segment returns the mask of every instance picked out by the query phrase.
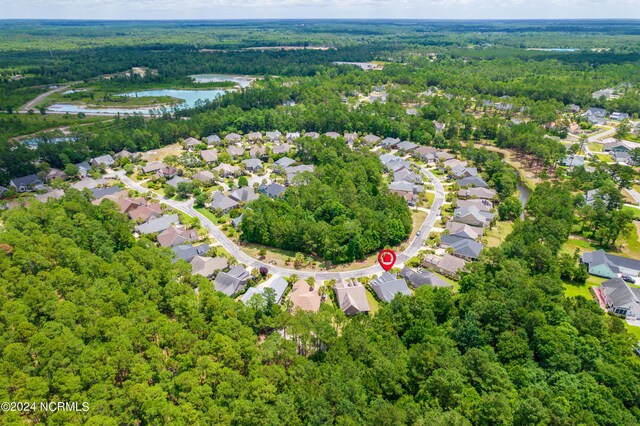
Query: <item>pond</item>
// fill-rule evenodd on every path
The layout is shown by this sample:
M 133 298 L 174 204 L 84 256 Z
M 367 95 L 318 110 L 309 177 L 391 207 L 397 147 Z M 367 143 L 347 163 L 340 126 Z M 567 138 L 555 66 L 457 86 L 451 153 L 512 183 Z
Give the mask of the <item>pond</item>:
M 26 139 L 22 140 L 22 143 L 29 148 L 34 149 L 40 144 L 45 142 L 55 144 L 63 142 L 70 142 L 76 140 L 71 137 L 55 137 L 53 138 L 34 138 Z
M 161 89 L 159 90 L 147 90 L 120 94 L 116 96 L 143 97 L 150 96 L 148 97 L 168 96 L 182 100 L 177 108 L 193 108 L 198 100 L 208 101 L 216 99 L 227 92 L 223 90 L 191 90 L 169 89 Z M 94 115 L 108 115 L 140 113 L 145 115 L 154 110 L 160 110 L 161 105 L 153 108 L 147 107 L 88 107 L 84 105 L 79 105 L 62 103 L 58 103 L 49 107 L 48 110 L 55 113 L 82 113 Z M 170 109 L 173 107 L 166 107 Z
M 198 74 L 189 76 L 197 83 L 222 82 L 227 82 L 225 81 L 234 82 L 242 88 L 249 87 L 255 79 L 254 77 L 222 74 Z

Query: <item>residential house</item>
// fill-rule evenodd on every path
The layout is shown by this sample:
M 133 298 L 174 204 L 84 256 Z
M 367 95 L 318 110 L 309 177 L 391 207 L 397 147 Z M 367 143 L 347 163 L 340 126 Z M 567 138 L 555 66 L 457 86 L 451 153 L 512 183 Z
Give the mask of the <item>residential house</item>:
M 94 198 L 99 199 L 100 199 L 107 196 L 113 195 L 122 191 L 122 190 L 123 189 L 116 185 L 113 185 L 115 186 L 100 188 L 95 188 L 91 189 L 92 194 Z M 125 193 L 127 192 L 123 191 L 123 195 L 127 194 Z
M 292 166 L 285 168 L 286 178 L 288 183 L 291 184 L 294 177 L 302 173 L 306 172 L 313 173 L 315 169 L 314 165 L 301 165 L 297 166 Z
M 401 169 L 397 173 L 393 173 L 394 181 L 402 181 L 419 184 L 423 184 L 423 179 L 421 175 L 409 170 L 405 169 Z
M 344 138 L 348 144 L 352 144 L 359 138 L 358 133 L 352 132 L 354 133 L 349 133 L 345 132 L 344 137 Z
M 455 209 L 454 214 L 452 220 L 456 222 L 463 223 L 472 226 L 485 227 L 489 225 L 494 218 L 493 214 L 489 212 L 481 211 L 475 206 L 460 208 Z
M 44 176 L 44 181 L 49 182 L 55 179 L 59 179 L 63 180 L 67 178 L 66 174 L 62 171 L 58 169 L 54 168 L 51 168 Z
M 384 139 L 380 142 L 381 146 L 386 149 L 390 149 L 394 148 L 400 143 L 400 139 L 398 138 L 394 138 L 388 137 Z
M 388 163 L 395 162 L 400 162 L 404 161 L 401 157 L 391 154 L 383 154 L 379 156 L 379 158 L 382 163 L 385 167 Z M 410 163 L 406 163 L 404 164 L 408 164 Z
M 191 151 L 192 150 L 198 145 L 202 144 L 202 142 L 195 138 L 191 137 L 190 137 L 186 139 L 185 139 L 183 143 L 186 148 Z
M 307 132 L 303 135 L 306 137 L 309 137 L 313 139 L 316 139 L 320 137 L 319 133 L 315 132 Z
M 207 163 L 213 163 L 218 161 L 218 152 L 215 148 L 210 150 L 204 150 L 200 152 L 200 155 L 203 161 Z
M 640 320 L 640 289 L 636 288 L 632 288 L 620 278 L 616 277 L 603 282 L 600 287 L 596 289 L 596 293 L 601 296 L 607 309 L 613 314 L 622 316 L 628 319 L 636 320 Z
M 476 188 L 472 187 L 467 189 L 461 189 L 458 193 L 458 198 L 461 199 L 474 199 L 472 198 L 491 200 L 497 198 L 497 192 L 491 189 L 479 187 Z
M 468 164 L 468 162 L 459 160 L 455 158 L 452 157 L 445 160 L 441 160 L 443 168 L 452 169 L 466 168 Z
M 450 168 L 450 174 L 453 178 L 458 179 L 466 178 L 467 177 L 478 176 L 478 172 L 477 168 L 473 167 L 468 167 L 460 165 Z
M 436 157 L 438 161 L 443 162 L 443 163 L 448 160 L 456 158 L 451 154 L 443 151 L 437 151 L 435 154 Z
M 414 108 L 406 108 L 405 112 L 406 112 L 407 115 L 414 116 L 418 115 L 418 110 Z
M 258 295 L 264 295 L 266 289 L 270 288 L 274 291 L 275 299 L 275 303 L 280 303 L 285 292 L 288 286 L 288 282 L 282 277 L 278 277 L 268 281 L 264 282 L 255 287 L 251 287 L 244 293 L 240 299 L 244 303 L 249 302 L 253 296 Z
M 380 141 L 380 137 L 375 135 L 369 134 L 362 138 L 362 141 L 366 144 L 371 146 L 375 145 Z
M 628 165 L 632 166 L 636 165 L 634 161 L 632 159 L 629 152 L 623 152 L 625 151 L 621 152 L 612 152 L 612 154 L 611 154 L 613 158 L 616 163 Z
M 604 144 L 603 149 L 604 152 L 628 152 L 635 148 L 640 147 L 640 144 L 628 141 L 622 140 Z
M 169 179 L 177 175 L 179 170 L 175 167 L 167 166 L 162 168 L 155 173 L 156 178 L 162 178 Z
M 477 187 L 488 188 L 488 184 L 481 177 L 477 176 L 472 176 L 457 180 L 458 184 L 460 188 L 471 187 Z
M 234 217 L 231 221 L 232 226 L 236 229 L 239 229 L 240 226 L 243 218 L 243 213 L 241 214 L 235 218 Z
M 178 185 L 181 183 L 186 183 L 191 182 L 191 180 L 180 176 L 174 176 L 174 177 L 166 182 L 166 185 L 170 186 L 177 189 Z
M 606 123 L 606 110 L 599 108 L 591 107 L 583 114 L 591 123 L 596 124 L 602 125 L 602 124 Z
M 584 156 L 574 155 L 569 155 L 562 159 L 560 163 L 564 166 L 571 168 L 576 167 L 584 167 L 585 163 L 585 158 Z
M 246 170 L 250 172 L 255 172 L 263 168 L 263 165 L 261 160 L 257 158 L 251 158 L 249 159 L 243 160 L 242 163 L 246 165 Z
M 355 281 L 340 281 L 334 285 L 334 290 L 337 302 L 341 310 L 348 315 L 355 315 L 359 313 L 367 313 L 371 310 L 367 299 L 366 290 L 363 285 Z
M 254 200 L 258 198 L 258 195 L 256 195 L 252 187 L 244 187 L 238 188 L 233 190 L 230 195 L 230 198 L 236 201 L 246 203 Z
M 258 187 L 258 191 L 266 195 L 271 198 L 278 198 L 284 195 L 285 191 L 286 191 L 286 187 L 277 183 L 273 182 L 269 184 L 263 184 Z
M 247 140 L 252 141 L 250 142 L 262 141 L 263 137 L 261 133 L 262 132 L 251 132 L 246 135 Z
M 245 149 L 241 147 L 235 146 L 229 146 L 226 150 L 227 153 L 233 158 L 237 157 L 241 157 L 244 155 Z
M 188 244 L 178 245 L 171 248 L 171 249 L 176 255 L 176 259 L 180 259 L 190 263 L 195 256 L 199 256 L 205 254 L 210 250 L 210 245 L 204 243 L 197 246 L 195 246 Z
M 87 162 L 86 161 L 79 163 L 75 164 L 75 165 L 78 169 L 79 173 L 81 177 L 85 177 L 90 170 L 91 169 L 91 165 Z
M 211 171 L 205 170 L 192 175 L 192 179 L 196 180 L 203 183 L 204 184 L 210 184 L 215 181 L 215 176 Z
M 273 163 L 278 168 L 284 169 L 294 164 L 295 164 L 296 161 L 288 157 L 283 157 Z
M 131 220 L 144 223 L 154 219 L 160 218 L 162 215 L 162 211 L 160 205 L 157 203 L 154 203 L 146 205 L 134 204 L 137 206 L 127 212 L 127 213 Z
M 219 272 L 214 281 L 214 285 L 215 289 L 229 296 L 231 296 L 243 290 L 247 281 L 254 277 L 241 265 L 236 265 L 227 272 Z
M 395 298 L 397 294 L 411 295 L 411 293 L 404 278 L 398 278 L 387 271 L 386 271 L 380 276 L 371 281 L 370 285 L 371 289 L 375 292 L 379 299 L 385 302 L 389 302 Z
M 580 106 L 579 106 L 575 104 L 571 104 L 566 107 L 567 111 L 571 112 L 572 113 L 579 113 L 581 109 Z
M 421 193 L 424 189 L 423 186 L 414 184 L 410 182 L 402 181 L 395 181 L 389 184 L 389 188 L 390 192 L 395 193 L 402 196 L 406 193 L 417 194 Z
M 291 145 L 287 143 L 281 143 L 283 144 L 274 145 L 271 150 L 272 154 L 274 155 L 278 155 L 285 154 L 289 153 L 291 149 Z
M 409 141 L 403 141 L 396 145 L 396 147 L 400 152 L 404 153 L 408 153 L 412 151 L 417 148 L 418 148 L 419 145 Z
M 609 117 L 610 119 L 618 121 L 622 121 L 630 118 L 629 114 L 621 112 L 613 112 Z
M 449 283 L 432 272 L 427 270 L 422 270 L 416 271 L 406 266 L 400 271 L 400 276 L 406 280 L 412 288 L 416 289 L 423 286 L 451 288 L 454 287 Z
M 166 167 L 168 167 L 163 163 L 158 161 L 154 161 L 142 167 L 142 170 L 144 174 L 148 174 L 156 172 Z
M 221 163 L 221 164 L 214 168 L 213 171 L 217 172 L 220 176 L 225 177 L 233 177 L 241 172 L 241 170 L 239 167 L 235 166 L 225 163 Z
M 404 169 L 408 171 L 411 170 L 411 163 L 408 163 L 410 162 L 403 160 L 399 160 L 401 161 L 392 161 L 388 162 L 385 164 L 385 168 L 389 171 L 394 172 L 392 173 L 397 173 Z
M 412 156 L 418 158 L 428 163 L 433 163 L 436 159 L 435 154 L 437 150 L 435 148 L 426 146 L 420 146 L 414 150 L 413 149 Z
M 219 191 L 215 191 L 212 196 L 211 208 L 215 211 L 221 210 L 224 213 L 228 213 L 232 209 L 238 207 L 238 202 L 230 198 Z
M 230 143 L 236 143 L 241 141 L 242 140 L 242 136 L 236 133 L 230 133 L 225 136 L 225 140 L 226 140 Z
M 491 201 L 483 199 L 469 199 L 467 200 L 457 200 L 457 207 L 460 208 L 475 207 L 482 212 L 489 212 L 493 210 L 493 204 Z
M 449 221 L 446 226 L 446 230 L 448 231 L 448 235 L 467 239 L 476 240 L 482 236 L 484 231 L 482 227 L 477 227 L 458 222 Z
M 114 158 L 110 155 L 105 155 L 93 158 L 90 162 L 91 166 L 93 166 L 97 168 L 101 166 L 109 167 L 113 165 L 115 162 Z
M 149 220 L 149 221 L 143 224 L 136 226 L 136 231 L 140 234 L 146 234 L 159 233 L 163 231 L 172 225 L 179 222 L 179 218 L 177 214 L 171 214 L 167 215 L 164 215 L 156 219 Z
M 157 235 L 157 241 L 161 247 L 172 247 L 185 244 L 186 243 L 198 241 L 199 237 L 197 231 L 194 229 L 187 229 L 183 226 L 176 226 L 172 225 Z
M 197 255 L 191 260 L 192 272 L 193 275 L 200 275 L 206 278 L 211 278 L 216 272 L 228 268 L 228 261 L 226 257 L 222 256 L 213 257 L 201 256 Z
M 121 160 L 126 158 L 129 159 L 133 158 L 134 155 L 130 152 L 124 149 L 119 152 L 113 155 L 114 159 L 119 159 Z
M 304 311 L 317 312 L 320 307 L 322 299 L 318 292 L 319 285 L 317 282 L 313 291 L 307 282 L 303 280 L 299 280 L 293 284 L 291 292 L 289 294 L 289 299 L 291 300 L 294 310 L 299 309 Z
M 442 257 L 432 254 L 424 257 L 423 266 L 434 269 L 437 272 L 456 279 L 459 279 L 461 271 L 466 267 L 466 260 L 447 254 Z
M 336 139 L 341 136 L 340 135 L 340 134 L 336 132 L 326 132 L 325 135 L 326 136 L 332 139 Z
M 32 190 L 37 188 L 42 187 L 43 183 L 41 179 L 35 174 L 13 179 L 9 182 L 10 186 L 14 188 L 17 192 L 21 193 Z
M 453 251 L 452 255 L 468 260 L 477 260 L 484 247 L 482 244 L 476 241 L 469 239 L 451 235 L 441 235 L 441 247 L 445 248 L 450 247 Z
M 257 146 L 253 146 L 249 151 L 249 154 L 251 158 L 256 158 L 264 156 L 266 151 L 265 147 L 256 145 Z
M 287 142 L 292 142 L 299 138 L 300 136 L 300 132 L 289 132 L 291 133 L 287 133 L 285 138 Z
M 445 125 L 444 124 L 439 122 L 435 120 L 433 120 L 433 123 L 436 131 L 439 132 L 443 132 Z
M 606 253 L 603 249 L 592 252 L 583 253 L 581 259 L 582 263 L 586 265 L 590 274 L 593 275 L 606 278 L 613 278 L 622 275 L 627 275 L 633 277 L 637 277 L 640 272 L 640 260 L 633 259 Z
M 9 190 L 8 188 L 0 186 L 0 198 L 3 198 L 4 196 Z
M 217 135 L 214 134 L 214 135 L 207 136 L 206 139 L 207 145 L 211 146 L 215 146 L 220 144 L 221 142 L 221 138 Z

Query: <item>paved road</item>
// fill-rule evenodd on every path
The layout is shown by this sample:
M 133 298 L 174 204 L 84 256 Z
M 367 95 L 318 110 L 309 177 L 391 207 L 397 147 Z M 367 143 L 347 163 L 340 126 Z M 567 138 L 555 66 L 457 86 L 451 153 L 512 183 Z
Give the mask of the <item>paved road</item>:
M 28 113 L 29 109 L 30 110 L 35 108 L 33 107 L 42 101 L 52 94 L 58 92 L 68 89 L 70 85 L 64 85 L 48 91 L 39 95 L 35 98 L 24 105 L 19 111 L 21 113 Z
M 365 268 L 340 272 L 329 272 L 291 269 L 275 266 L 261 261 L 252 257 L 244 252 L 206 217 L 195 210 L 191 201 L 182 202 L 164 198 L 163 202 L 173 208 L 193 217 L 198 217 L 201 223 L 220 244 L 226 250 L 239 262 L 254 268 L 267 267 L 271 273 L 283 276 L 290 276 L 295 274 L 304 279 L 313 276 L 316 280 L 343 279 L 359 278 L 381 273 L 382 269 L 377 265 Z M 424 167 L 420 170 L 426 175 L 434 186 L 436 194 L 433 204 L 427 217 L 420 228 L 420 236 L 416 235 L 405 250 L 398 254 L 396 264 L 400 265 L 417 255 L 435 224 L 445 199 L 445 191 L 439 179 Z M 149 193 L 149 189 L 143 187 L 129 178 L 122 172 L 115 173 L 125 185 L 141 193 Z

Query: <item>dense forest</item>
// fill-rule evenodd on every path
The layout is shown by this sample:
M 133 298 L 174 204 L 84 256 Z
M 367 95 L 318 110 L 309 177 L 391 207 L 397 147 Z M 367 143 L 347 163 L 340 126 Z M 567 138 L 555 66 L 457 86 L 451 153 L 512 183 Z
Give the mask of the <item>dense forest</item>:
M 334 263 L 342 263 L 360 259 L 386 246 L 395 246 L 407 238 L 412 228 L 411 214 L 404 199 L 389 192 L 382 180 L 382 166 L 378 158 L 372 154 L 365 155 L 352 151 L 341 138 L 335 140 L 328 137 L 317 139 L 303 138 L 296 142 L 299 146 L 296 156 L 302 163 L 315 165 L 314 174 L 296 176 L 282 200 L 263 197 L 248 204 L 241 225 L 243 240 L 289 250 L 317 255 Z M 305 185 L 295 185 L 296 179 L 305 181 Z
M 71 190 L 59 201 L 3 212 L 0 233 L 1 400 L 23 401 L 88 401 L 88 412 L 4 412 L 2 422 L 13 425 L 22 419 L 49 424 L 119 425 L 192 424 L 266 425 L 285 424 L 437 424 L 478 425 L 591 424 L 632 425 L 640 423 L 640 360 L 634 353 L 635 339 L 628 335 L 620 319 L 605 315 L 593 300 L 563 297 L 556 251 L 563 234 L 548 237 L 549 231 L 570 222 L 569 191 L 543 184 L 527 207 L 531 218 L 519 225 L 502 248 L 494 249 L 462 279 L 459 293 L 423 287 L 410 297 L 399 296 L 372 317 L 362 316 L 347 320 L 340 311 L 326 304 L 318 314 L 289 313 L 268 298 L 245 305 L 215 292 L 207 279 L 191 275 L 188 263 L 173 263 L 168 251 L 156 248 L 147 239 L 133 241 L 130 222 L 109 203 L 93 206 L 87 195 Z

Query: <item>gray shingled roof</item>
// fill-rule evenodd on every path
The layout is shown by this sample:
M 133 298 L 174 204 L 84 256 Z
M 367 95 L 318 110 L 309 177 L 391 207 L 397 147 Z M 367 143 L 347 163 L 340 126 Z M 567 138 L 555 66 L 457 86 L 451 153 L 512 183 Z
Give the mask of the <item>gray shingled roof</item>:
M 148 234 L 162 232 L 174 223 L 179 223 L 179 218 L 177 214 L 172 214 L 170 215 L 164 215 L 159 218 L 151 220 L 144 224 L 136 226 L 136 230 L 141 234 Z
M 370 284 L 371 288 L 382 301 L 389 302 L 395 298 L 397 294 L 412 295 L 405 280 L 402 278 L 397 278 L 388 272 L 384 272 L 381 276 L 373 280 Z

